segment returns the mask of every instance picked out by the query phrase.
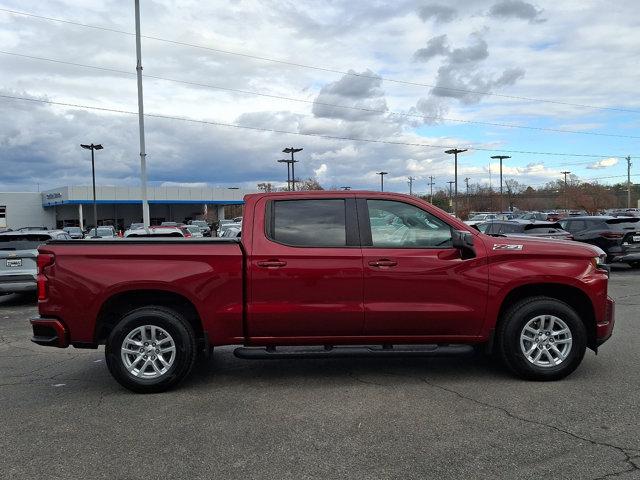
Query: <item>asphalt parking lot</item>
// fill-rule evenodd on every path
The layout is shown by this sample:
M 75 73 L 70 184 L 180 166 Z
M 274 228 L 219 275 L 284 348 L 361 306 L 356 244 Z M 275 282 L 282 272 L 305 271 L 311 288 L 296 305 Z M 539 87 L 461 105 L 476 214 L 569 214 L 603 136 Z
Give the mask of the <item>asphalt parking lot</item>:
M 101 350 L 50 349 L 31 344 L 28 318 L 37 311 L 31 298 L 3 297 L 0 302 L 0 463 L 4 478 L 153 479 L 159 478 L 280 479 L 335 478 L 364 479 L 487 479 L 491 478 L 554 479 L 640 478 L 640 369 L 639 346 L 640 272 L 615 269 L 609 289 L 617 302 L 617 321 L 614 335 L 597 356 L 589 350 L 581 367 L 571 377 L 556 383 L 521 382 L 487 359 L 345 359 L 288 361 L 236 360 L 230 348 L 217 349 L 211 360 L 199 364 L 195 372 L 178 390 L 156 395 L 135 395 L 121 388 L 108 374 Z

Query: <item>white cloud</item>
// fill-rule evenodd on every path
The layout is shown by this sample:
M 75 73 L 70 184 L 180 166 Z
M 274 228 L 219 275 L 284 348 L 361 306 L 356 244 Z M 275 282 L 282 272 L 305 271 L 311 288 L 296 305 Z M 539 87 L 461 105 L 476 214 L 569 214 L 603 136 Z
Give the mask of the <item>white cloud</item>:
M 611 167 L 617 165 L 619 161 L 619 159 L 614 157 L 610 157 L 610 158 L 603 159 L 596 162 L 586 167 L 586 168 L 591 169 L 601 169 Z

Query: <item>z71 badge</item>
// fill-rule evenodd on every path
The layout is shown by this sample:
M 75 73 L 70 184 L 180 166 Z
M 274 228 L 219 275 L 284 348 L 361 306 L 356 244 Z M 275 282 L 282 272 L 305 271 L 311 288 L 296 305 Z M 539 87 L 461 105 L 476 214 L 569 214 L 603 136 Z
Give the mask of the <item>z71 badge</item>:
M 494 244 L 493 246 L 493 250 L 523 250 L 523 245 L 521 244 Z

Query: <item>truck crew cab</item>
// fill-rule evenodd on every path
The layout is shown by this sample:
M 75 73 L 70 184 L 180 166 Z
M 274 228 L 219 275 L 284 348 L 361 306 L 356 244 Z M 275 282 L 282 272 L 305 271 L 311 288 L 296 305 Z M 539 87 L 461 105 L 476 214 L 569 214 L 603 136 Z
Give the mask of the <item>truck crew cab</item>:
M 419 198 L 393 193 L 344 191 L 257 193 L 247 196 L 240 238 L 206 239 L 129 239 L 49 242 L 39 249 L 38 265 L 39 317 L 31 320 L 36 344 L 59 347 L 94 348 L 104 344 L 108 368 L 119 383 L 136 392 L 158 392 L 173 386 L 190 373 L 198 353 L 220 345 L 241 345 L 234 353 L 243 358 L 321 357 L 347 355 L 462 355 L 479 346 L 496 353 L 513 372 L 526 379 L 555 380 L 570 374 L 580 363 L 587 347 L 595 351 L 612 334 L 615 302 L 607 296 L 608 272 L 603 264 L 603 252 L 593 246 L 561 240 L 486 236 Z

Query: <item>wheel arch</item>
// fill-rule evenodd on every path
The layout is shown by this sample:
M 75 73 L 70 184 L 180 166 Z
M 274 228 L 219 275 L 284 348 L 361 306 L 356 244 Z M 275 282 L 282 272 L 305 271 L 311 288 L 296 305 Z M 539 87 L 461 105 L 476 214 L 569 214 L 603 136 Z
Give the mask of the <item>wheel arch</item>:
M 95 345 L 104 344 L 110 332 L 124 314 L 134 309 L 146 306 L 161 306 L 172 309 L 182 314 L 192 327 L 196 336 L 197 342 L 203 346 L 208 342 L 203 327 L 202 320 L 195 306 L 187 297 L 173 291 L 154 289 L 136 289 L 115 293 L 105 300 L 100 307 L 96 322 L 94 333 L 94 341 Z
M 504 320 L 504 316 L 510 307 L 519 301 L 530 297 L 543 296 L 555 299 L 564 302 L 575 310 L 585 326 L 587 334 L 587 346 L 592 350 L 597 351 L 596 335 L 596 319 L 594 306 L 590 298 L 584 291 L 577 287 L 565 284 L 549 282 L 550 283 L 537 283 L 521 285 L 510 290 L 504 298 L 500 306 L 495 329 L 496 332 L 500 323 Z

